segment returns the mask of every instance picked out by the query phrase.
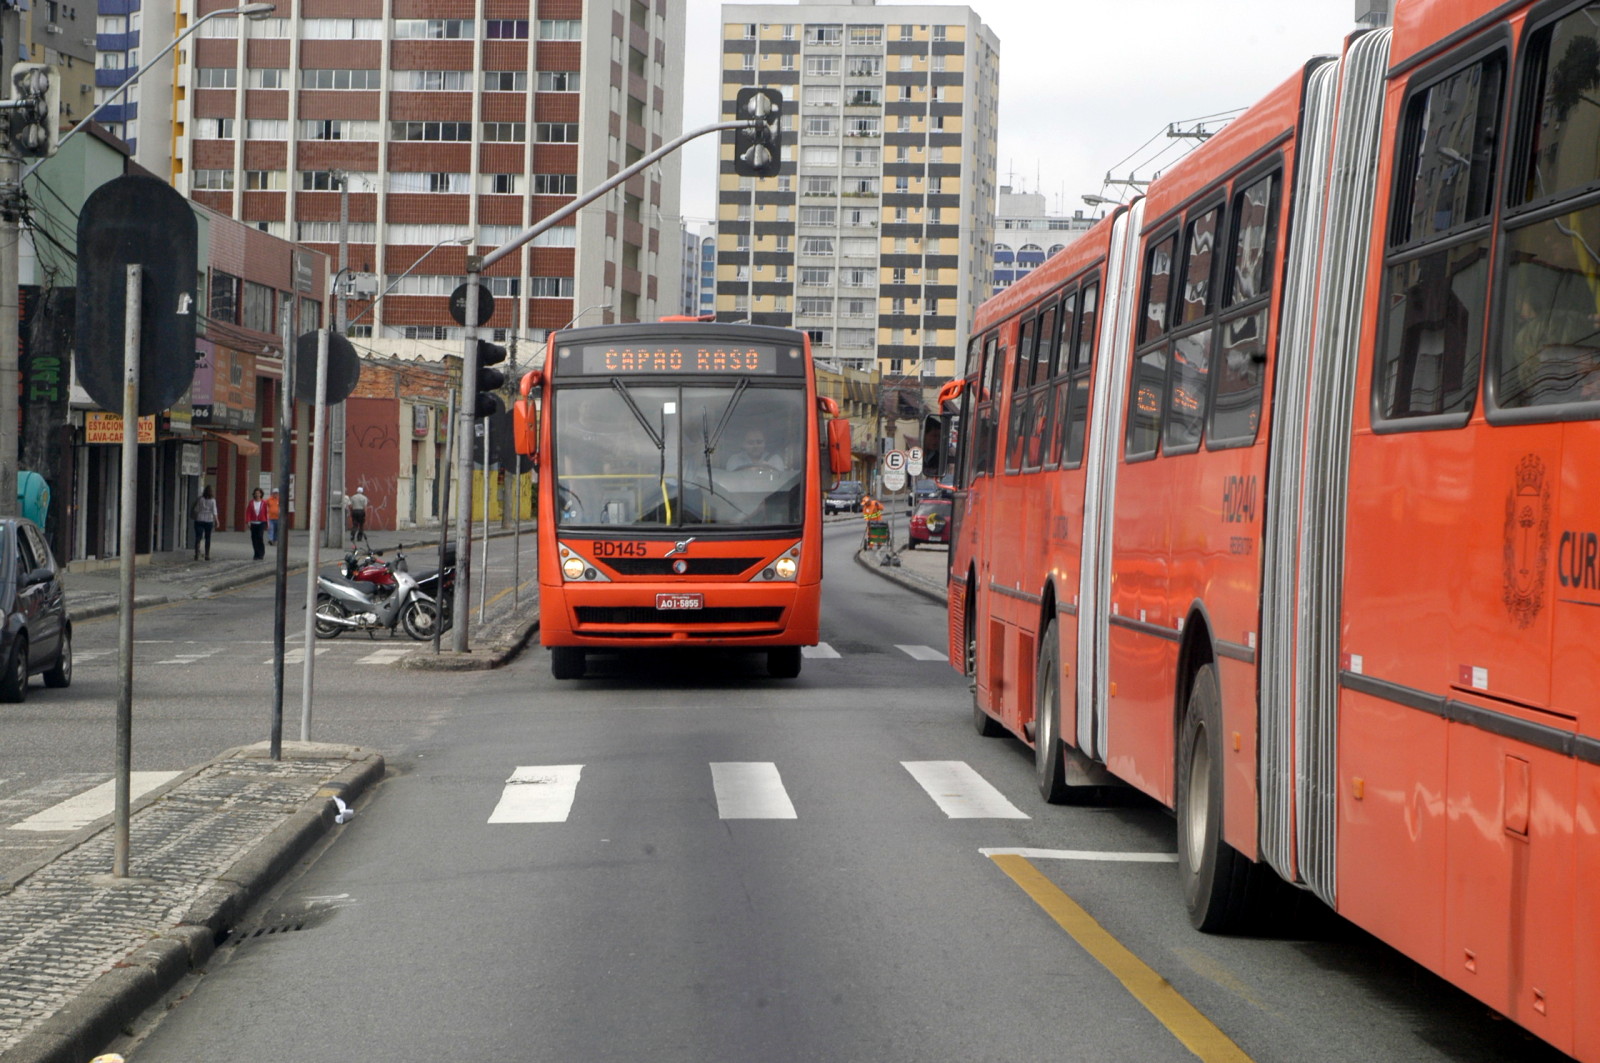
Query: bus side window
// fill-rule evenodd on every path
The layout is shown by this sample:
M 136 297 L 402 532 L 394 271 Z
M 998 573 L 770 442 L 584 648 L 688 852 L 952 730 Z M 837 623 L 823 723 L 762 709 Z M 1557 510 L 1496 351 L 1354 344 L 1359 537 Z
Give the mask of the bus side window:
M 1146 255 L 1140 336 L 1144 349 L 1138 353 L 1131 374 L 1124 457 L 1130 461 L 1154 457 L 1160 437 L 1170 349 L 1165 341 L 1171 298 L 1173 268 L 1177 237 L 1175 233 L 1152 244 Z
M 1037 470 L 1044 464 L 1051 425 L 1053 392 L 1049 384 L 1050 373 L 1059 345 L 1059 324 L 1057 307 L 1052 304 L 1041 314 L 1036 354 L 1031 368 L 1029 398 L 1029 416 L 1022 460 L 1023 470 Z
M 1021 324 L 1015 353 L 1009 398 L 1009 414 L 1005 468 L 1007 473 L 1014 473 L 1019 470 L 1026 437 L 1029 407 L 1027 393 L 1037 332 L 1037 319 L 1029 318 Z
M 1097 305 L 1098 283 L 1089 283 L 1083 288 L 1069 373 L 1063 384 L 1068 391 L 1063 463 L 1075 468 L 1082 463 L 1086 424 L 1090 401 L 1090 383 L 1097 338 Z M 1069 361 L 1063 354 L 1062 363 L 1066 367 Z
M 1003 379 L 1004 349 L 998 346 L 998 336 L 992 333 L 985 339 L 984 352 L 984 364 L 988 371 L 989 385 L 979 397 L 977 412 L 979 422 L 978 451 L 975 472 L 981 476 L 993 472 L 998 430 L 1000 384 Z
M 1177 334 L 1172 346 L 1172 365 L 1168 381 L 1163 443 L 1164 453 L 1187 453 L 1198 449 L 1208 405 L 1212 342 L 1211 314 L 1213 308 L 1212 285 L 1221 208 L 1214 208 L 1191 220 L 1187 228 L 1182 279 L 1177 295 Z
M 1410 93 L 1403 110 L 1394 170 L 1396 183 L 1381 304 L 1386 312 L 1378 337 L 1373 383 L 1375 418 L 1379 423 L 1449 416 L 1449 423 L 1463 423 L 1475 405 L 1484 335 L 1484 309 L 1487 299 L 1494 168 L 1497 161 L 1506 61 L 1500 50 Z
M 1229 247 L 1223 296 L 1224 313 L 1216 348 L 1215 395 L 1206 438 L 1208 449 L 1248 445 L 1255 441 L 1260 419 L 1266 363 L 1268 359 L 1267 338 L 1268 307 L 1270 302 L 1273 254 L 1277 240 L 1279 172 L 1258 179 L 1234 195 L 1232 219 L 1233 236 Z

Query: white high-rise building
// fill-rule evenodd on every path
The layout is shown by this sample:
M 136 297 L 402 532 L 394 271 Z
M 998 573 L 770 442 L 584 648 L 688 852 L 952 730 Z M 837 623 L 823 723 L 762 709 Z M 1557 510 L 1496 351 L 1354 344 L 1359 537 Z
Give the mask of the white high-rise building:
M 785 96 L 783 168 L 776 178 L 742 178 L 733 173 L 733 135 L 723 137 L 718 200 L 717 311 L 719 319 L 785 325 L 809 331 L 817 356 L 892 374 L 935 378 L 956 376 L 963 362 L 962 342 L 977 305 L 987 296 L 994 210 L 999 41 L 968 7 L 919 5 L 877 6 L 869 1 L 843 4 L 727 5 L 723 8 L 722 114 L 731 119 L 737 89 L 756 85 L 780 88 Z

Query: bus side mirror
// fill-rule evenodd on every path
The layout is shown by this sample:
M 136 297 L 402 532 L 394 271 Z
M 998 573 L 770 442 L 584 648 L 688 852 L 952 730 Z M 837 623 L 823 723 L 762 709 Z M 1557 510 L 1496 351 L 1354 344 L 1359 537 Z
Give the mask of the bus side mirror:
M 536 394 L 542 382 L 542 375 L 537 369 L 522 376 L 519 387 L 520 396 L 512 405 L 512 422 L 513 448 L 518 454 L 535 461 L 538 453 L 539 408 Z
M 837 475 L 848 474 L 852 469 L 851 428 L 849 419 L 837 417 L 827 422 L 828 436 L 827 440 L 830 471 Z

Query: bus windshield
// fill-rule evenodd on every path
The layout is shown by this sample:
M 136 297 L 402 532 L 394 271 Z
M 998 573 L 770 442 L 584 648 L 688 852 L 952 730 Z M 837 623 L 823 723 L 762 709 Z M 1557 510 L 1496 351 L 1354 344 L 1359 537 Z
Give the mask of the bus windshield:
M 558 525 L 679 529 L 712 526 L 799 526 L 804 512 L 806 397 L 802 383 L 752 382 L 742 378 L 684 384 L 613 379 L 558 387 L 551 396 Z

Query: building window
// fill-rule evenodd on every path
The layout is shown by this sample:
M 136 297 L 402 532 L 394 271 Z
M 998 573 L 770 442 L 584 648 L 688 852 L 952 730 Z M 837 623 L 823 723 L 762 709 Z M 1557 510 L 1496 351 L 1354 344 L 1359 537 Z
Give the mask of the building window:
M 248 87 L 259 89 L 280 89 L 287 86 L 287 70 L 280 68 L 260 68 L 248 70 Z
M 395 88 L 414 91 L 471 91 L 471 71 L 419 70 L 394 71 Z
M 234 138 L 234 118 L 203 118 L 196 120 L 195 139 L 220 139 L 229 140 Z M 286 137 L 280 136 L 273 139 L 286 139 Z
M 287 120 L 277 119 L 246 119 L 246 139 L 255 140 L 289 140 L 289 124 Z M 227 137 L 232 138 L 233 120 L 227 119 Z
M 480 188 L 483 193 L 488 194 L 515 195 L 520 193 L 522 186 L 522 175 L 513 173 L 502 173 L 498 174 L 480 174 Z
M 536 123 L 535 134 L 535 141 L 539 143 L 578 143 L 578 133 L 579 127 L 577 123 L 546 123 Z
M 486 19 L 484 39 L 492 40 L 503 39 L 526 40 L 529 34 L 529 21 L 525 19 Z
M 197 67 L 195 71 L 195 88 L 235 88 L 237 84 L 237 72 L 235 67 Z M 120 53 L 107 52 L 102 54 L 111 55 Z
M 392 121 L 390 139 L 394 141 L 446 141 L 453 142 L 470 141 L 472 137 L 472 128 L 470 122 L 444 122 Z
M 469 174 L 454 172 L 437 172 L 403 173 L 391 171 L 388 175 L 388 191 L 394 193 L 465 193 L 469 191 Z
M 574 282 L 572 277 L 531 277 L 530 282 L 529 296 L 536 298 L 571 298 L 574 291 Z
M 537 174 L 533 176 L 534 186 L 533 190 L 535 195 L 577 195 L 577 178 L 575 174 Z
M 301 20 L 301 39 L 345 40 L 360 39 L 379 40 L 382 35 L 381 19 L 320 18 L 309 18 Z M 206 24 L 205 28 L 224 26 L 236 26 L 238 20 L 221 18 Z
M 808 56 L 805 61 L 805 72 L 808 77 L 837 77 L 839 73 L 841 60 L 838 56 Z
M 841 43 L 843 35 L 842 25 L 819 25 L 807 26 L 805 38 L 807 43 L 825 45 L 837 45 Z
M 274 333 L 273 312 L 274 288 L 244 280 L 241 313 L 239 324 L 259 332 Z
M 375 90 L 381 88 L 381 71 L 374 69 L 301 69 L 300 88 L 307 89 L 344 89 Z
M 322 140 L 367 141 L 378 139 L 379 123 L 375 121 L 328 119 L 301 120 L 300 127 L 300 138 L 304 140 Z
M 578 92 L 580 87 L 580 74 L 576 71 L 539 71 L 538 76 L 538 91 L 545 92 Z
M 527 84 L 527 71 L 484 71 L 484 92 L 526 92 Z
M 394 39 L 472 39 L 476 34 L 474 20 L 470 19 L 394 19 L 393 35 Z
M 287 187 L 285 171 L 265 170 L 249 170 L 244 172 L 244 187 L 248 190 L 283 190 Z
M 487 142 L 514 142 L 519 143 L 526 140 L 526 127 L 524 122 L 485 122 L 482 128 L 482 141 Z
M 198 169 L 191 172 L 191 186 L 195 191 L 230 190 L 234 189 L 234 171 L 230 169 Z
M 538 23 L 538 40 L 545 41 L 558 40 L 577 41 L 582 39 L 581 31 L 582 25 L 581 20 L 540 19 Z

